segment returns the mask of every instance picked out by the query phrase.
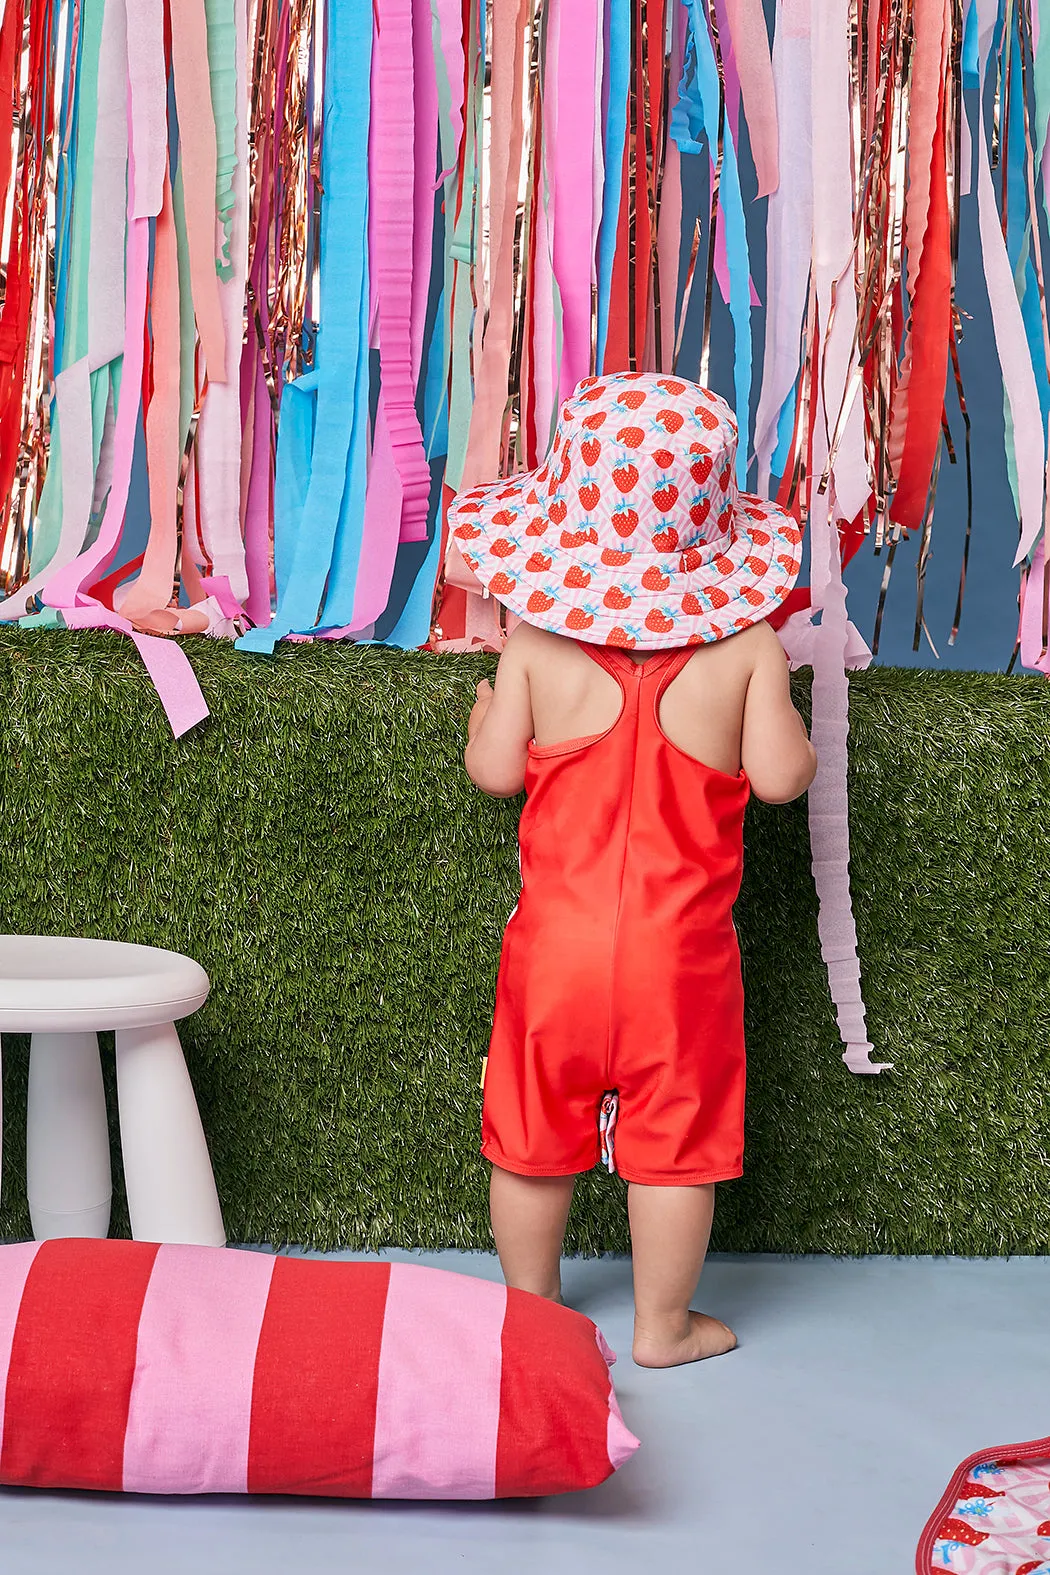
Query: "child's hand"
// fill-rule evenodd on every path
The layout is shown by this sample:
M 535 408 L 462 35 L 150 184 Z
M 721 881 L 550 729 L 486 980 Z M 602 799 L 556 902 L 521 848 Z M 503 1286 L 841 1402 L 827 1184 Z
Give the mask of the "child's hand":
M 490 683 L 486 680 L 481 680 L 477 685 L 476 692 L 477 698 L 468 721 L 468 739 L 472 741 L 476 736 L 482 725 L 494 698 L 494 692 Z

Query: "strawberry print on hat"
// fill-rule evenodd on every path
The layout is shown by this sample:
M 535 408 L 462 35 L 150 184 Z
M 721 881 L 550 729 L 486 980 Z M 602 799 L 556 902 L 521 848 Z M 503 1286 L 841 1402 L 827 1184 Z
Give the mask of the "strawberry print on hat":
M 541 628 L 592 643 L 652 650 L 723 639 L 769 616 L 787 596 L 800 569 L 802 538 L 795 519 L 773 503 L 736 492 L 737 428 L 728 406 L 716 394 L 678 378 L 636 372 L 585 378 L 562 407 L 551 453 L 540 468 L 458 494 L 449 508 L 450 535 L 484 586 L 516 615 Z

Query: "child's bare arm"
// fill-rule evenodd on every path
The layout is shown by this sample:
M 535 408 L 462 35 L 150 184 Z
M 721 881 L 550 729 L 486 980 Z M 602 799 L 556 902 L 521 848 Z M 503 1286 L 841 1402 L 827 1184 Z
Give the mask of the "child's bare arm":
M 479 788 L 496 798 L 513 797 L 523 789 L 529 744 L 534 734 L 528 676 L 521 642 L 512 635 L 500 659 L 494 689 L 484 679 L 477 687 L 477 699 L 468 724 L 468 743 L 464 758 L 468 775 Z
M 816 771 L 817 758 L 802 719 L 791 702 L 788 665 L 779 641 L 767 624 L 755 628 L 755 660 L 746 695 L 742 737 L 742 762 L 755 796 L 768 803 L 786 803 L 796 798 L 810 786 Z

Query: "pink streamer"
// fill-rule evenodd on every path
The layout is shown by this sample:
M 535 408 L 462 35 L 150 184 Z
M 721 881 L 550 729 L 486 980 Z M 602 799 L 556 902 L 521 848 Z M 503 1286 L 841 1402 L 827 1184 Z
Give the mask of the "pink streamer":
M 781 133 L 778 184 L 768 203 L 765 343 L 761 394 L 755 424 L 755 446 L 758 462 L 758 490 L 764 494 L 769 491 L 771 462 L 776 445 L 779 416 L 799 374 L 802 321 L 811 267 L 813 219 L 812 102 L 812 64 L 810 44 L 810 0 L 784 0 L 779 11 L 773 54 L 776 112 Z
M 776 98 L 768 35 L 761 0 L 724 0 L 736 69 L 745 109 L 751 150 L 758 177 L 758 197 L 769 196 L 779 184 L 779 140 Z
M 1019 633 L 1021 663 L 1025 668 L 1050 676 L 1050 650 L 1043 650 L 1043 617 L 1045 536 L 1036 545 L 1030 570 L 1025 573 L 1022 586 L 1020 629 Z
M 233 272 L 218 285 L 224 333 L 226 379 L 223 383 L 210 380 L 199 421 L 197 455 L 199 471 L 201 537 L 215 573 L 227 577 L 241 600 L 247 599 L 248 587 L 240 513 L 242 420 L 241 415 L 240 362 L 242 351 L 244 302 L 248 262 L 247 214 L 249 190 L 247 18 L 246 0 L 235 0 L 236 62 L 236 110 L 234 196 L 229 255 Z
M 560 397 L 568 397 L 590 368 L 591 336 L 591 302 L 595 271 L 593 215 L 591 205 L 597 45 L 601 32 L 598 0 L 562 0 L 551 12 L 551 24 L 557 24 L 557 128 L 553 145 L 553 187 L 554 209 L 553 263 L 562 305 L 563 339 L 560 378 Z
M 113 442 L 113 474 L 109 497 L 96 542 L 50 578 L 41 595 L 45 603 L 61 611 L 67 627 L 107 627 L 131 635 L 151 676 L 176 738 L 207 716 L 208 710 L 189 661 L 180 646 L 135 632 L 128 621 L 103 606 L 87 588 L 106 571 L 116 555 L 125 518 L 141 396 L 149 250 L 149 219 L 129 217 L 127 236 L 125 328 L 121 390 Z M 135 199 L 134 135 L 129 140 L 128 202 L 129 214 Z M 127 96 L 129 126 L 133 120 L 133 105 L 129 86 Z
M 132 207 L 132 218 L 155 217 L 161 211 L 166 163 L 167 111 L 167 93 L 164 51 L 164 0 L 133 0 L 127 8 L 127 53 L 132 102 L 132 131 L 136 172 L 136 186 Z
M 437 92 L 429 25 L 429 8 L 414 0 L 397 0 L 401 14 L 381 10 L 373 59 L 373 124 L 370 148 L 370 191 L 383 193 L 386 214 L 373 200 L 370 210 L 370 272 L 378 310 L 382 379 L 366 497 L 364 530 L 357 574 L 352 624 L 355 629 L 375 622 L 387 604 L 399 542 L 426 540 L 431 480 L 415 407 L 430 270 L 437 115 Z M 412 115 L 407 119 L 390 101 L 390 77 L 404 74 L 405 49 L 414 63 L 410 81 Z M 406 273 L 404 260 L 411 257 L 411 273 Z
M 847 757 L 849 689 L 845 663 L 850 640 L 838 534 L 831 504 L 839 497 L 838 512 L 851 519 L 867 495 L 867 476 L 859 409 L 845 431 L 829 492 L 821 495 L 814 483 L 810 496 L 811 589 L 813 608 L 822 614 L 813 641 L 812 739 L 820 762 L 808 799 L 814 879 L 819 903 L 818 930 L 847 1067 L 856 1074 L 886 1070 L 886 1064 L 872 1062 L 860 981 L 860 966 L 850 890 Z M 851 372 L 856 302 L 851 289 L 838 290 L 831 329 L 832 288 L 850 267 L 853 247 L 849 150 L 848 0 L 821 0 L 812 13 L 812 80 L 821 90 L 813 95 L 813 279 L 821 340 L 826 342 L 813 439 L 812 478 L 821 476 L 828 456 L 828 443 Z
M 979 230 L 995 340 L 1013 424 L 1021 534 L 1014 564 L 1019 565 L 1032 551 L 1043 527 L 1045 446 L 1039 398 L 1030 352 L 993 189 L 986 132 L 982 130 L 977 140 L 977 177 Z M 980 91 L 976 102 L 983 103 L 983 90 L 989 51 L 998 16 L 997 0 L 976 0 L 978 18 Z

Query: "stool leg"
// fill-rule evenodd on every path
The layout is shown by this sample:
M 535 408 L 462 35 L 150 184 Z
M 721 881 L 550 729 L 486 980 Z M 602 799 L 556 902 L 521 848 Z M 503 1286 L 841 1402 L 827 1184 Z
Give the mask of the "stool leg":
M 225 1232 L 199 1113 L 175 1026 L 171 1023 L 116 1031 L 116 1062 L 119 1116 L 124 1170 L 132 1234 L 135 1240 L 220 1246 L 225 1244 Z
M 42 1240 L 65 1237 L 105 1238 L 110 1221 L 111 1173 L 108 1125 L 97 1035 L 89 1032 L 39 1033 L 32 1034 L 29 1073 L 27 1125 L 27 1191 L 34 1239 Z

